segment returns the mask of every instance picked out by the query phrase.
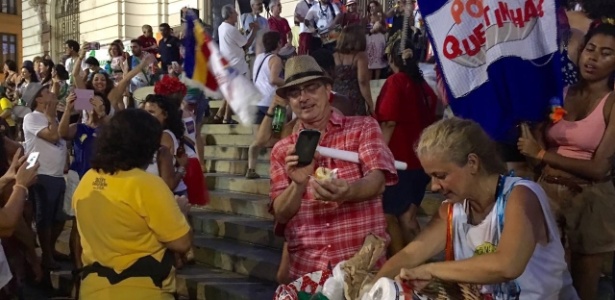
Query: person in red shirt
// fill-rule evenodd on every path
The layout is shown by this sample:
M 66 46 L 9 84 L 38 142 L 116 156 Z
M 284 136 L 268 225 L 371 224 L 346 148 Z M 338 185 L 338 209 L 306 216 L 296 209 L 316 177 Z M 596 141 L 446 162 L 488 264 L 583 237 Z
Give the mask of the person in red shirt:
M 149 25 L 143 25 L 142 28 L 143 35 L 141 35 L 138 39 L 142 48 L 144 51 L 154 55 L 155 56 L 157 56 L 158 43 L 154 37 L 153 36 L 153 28 Z
M 267 20 L 270 30 L 273 31 L 279 32 L 281 37 L 281 43 L 282 47 L 288 46 L 292 39 L 291 29 L 288 22 L 286 18 L 281 17 L 282 3 L 281 5 L 280 0 L 271 0 L 269 4 L 269 9 L 271 13 L 271 17 Z
M 311 165 L 299 167 L 295 147 L 299 133 L 295 132 L 276 143 L 272 151 L 270 167 L 271 180 L 270 199 L 270 210 L 276 221 L 276 233 L 282 232 L 287 242 L 290 281 L 312 272 L 324 270 L 354 256 L 362 246 L 366 237 L 371 233 L 388 240 L 380 196 L 386 185 L 396 184 L 397 178 L 393 156 L 384 142 L 376 120 L 371 117 L 361 116 L 346 117 L 333 110 L 329 102 L 333 82 L 311 56 L 296 56 L 287 61 L 285 71 L 285 84 L 276 90 L 277 95 L 288 100 L 292 111 L 296 114 L 298 130 L 309 129 L 318 130 L 322 133 L 321 146 L 358 153 L 360 163 L 353 163 L 316 155 Z M 338 178 L 325 180 L 311 179 L 315 172 L 316 166 L 337 169 Z M 379 260 L 378 267 L 384 263 L 384 257 Z
M 376 117 L 381 126 L 382 133 L 385 141 L 389 146 L 396 160 L 403 161 L 408 164 L 407 170 L 398 171 L 399 181 L 397 185 L 387 187 L 383 195 L 383 207 L 387 220 L 388 231 L 391 236 L 390 255 L 397 253 L 417 235 L 420 228 L 416 216 L 430 179 L 423 169 L 414 151 L 414 146 L 420 137 L 421 132 L 436 121 L 436 112 L 437 96 L 423 78 L 417 63 L 411 57 L 411 49 L 404 50 L 403 54 L 398 53 L 400 42 L 396 41 L 388 54 L 389 63 L 394 74 L 387 79 L 380 93 L 376 106 Z

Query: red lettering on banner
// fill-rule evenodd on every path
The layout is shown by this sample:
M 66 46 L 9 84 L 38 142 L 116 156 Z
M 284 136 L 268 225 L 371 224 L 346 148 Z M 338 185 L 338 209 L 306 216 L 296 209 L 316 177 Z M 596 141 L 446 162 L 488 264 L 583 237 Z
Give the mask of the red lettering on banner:
M 462 49 L 461 51 L 459 42 L 455 36 L 449 35 L 445 38 L 443 52 L 444 56 L 451 60 L 463 54 Z
M 489 27 L 491 25 L 491 21 L 488 14 L 490 9 L 490 7 L 489 6 L 485 6 L 484 9 L 484 22 L 485 22 L 487 27 Z
M 545 0 L 526 0 L 521 7 L 511 8 L 506 1 L 497 1 L 497 7 L 493 12 L 488 5 L 484 5 L 483 0 L 454 0 L 451 6 L 451 15 L 458 26 L 463 23 L 462 17 L 464 13 L 475 19 L 483 19 L 483 21 L 474 28 L 467 37 L 463 38 L 456 34 L 449 32 L 444 41 L 444 46 L 443 53 L 445 57 L 452 60 L 462 55 L 466 55 L 471 57 L 477 55 L 486 42 L 485 32 L 492 24 L 491 17 L 495 15 L 495 21 L 498 28 L 513 25 L 518 28 L 523 28 L 533 20 L 544 16 L 543 5 Z M 534 1 L 538 1 L 537 5 Z
M 524 21 L 527 23 L 528 22 L 532 19 L 534 18 L 538 18 L 538 14 L 536 6 L 534 4 L 533 0 L 526 0 L 525 5 L 524 17 Z
M 518 8 L 514 10 L 510 10 L 510 12 L 511 18 L 513 22 L 517 27 L 521 28 L 525 26 L 525 23 L 523 15 L 523 10 L 520 8 Z

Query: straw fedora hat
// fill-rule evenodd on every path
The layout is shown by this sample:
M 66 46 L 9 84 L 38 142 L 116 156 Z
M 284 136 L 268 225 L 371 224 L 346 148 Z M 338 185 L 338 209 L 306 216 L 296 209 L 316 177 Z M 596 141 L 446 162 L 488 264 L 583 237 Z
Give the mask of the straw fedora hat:
M 323 69 L 321 68 L 313 57 L 306 55 L 300 55 L 288 59 L 285 65 L 285 84 L 276 90 L 276 94 L 282 98 L 286 98 L 286 93 L 288 89 L 316 79 L 320 79 L 330 84 L 333 84 L 333 79 L 327 76 Z

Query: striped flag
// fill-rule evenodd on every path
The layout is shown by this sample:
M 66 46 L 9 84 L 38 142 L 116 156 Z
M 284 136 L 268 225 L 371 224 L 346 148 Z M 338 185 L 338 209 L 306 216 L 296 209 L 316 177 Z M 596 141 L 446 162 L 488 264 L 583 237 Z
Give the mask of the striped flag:
M 183 68 L 184 74 L 182 81 L 192 87 L 203 89 L 209 97 L 218 92 L 219 86 L 213 73 L 210 69 L 210 62 L 211 52 L 209 49 L 209 43 L 213 42 L 196 17 L 194 13 L 190 12 L 186 14 L 186 27 L 183 42 L 184 48 L 186 49 L 184 57 L 184 64 Z
M 252 126 L 256 112 L 256 107 L 262 96 L 251 80 L 239 73 L 219 51 L 218 46 L 205 31 L 193 11 L 186 11 L 186 28 L 184 42 L 185 53 L 184 58 L 184 73 L 181 80 L 188 86 L 202 89 L 210 98 L 212 92 L 219 91 L 243 125 Z

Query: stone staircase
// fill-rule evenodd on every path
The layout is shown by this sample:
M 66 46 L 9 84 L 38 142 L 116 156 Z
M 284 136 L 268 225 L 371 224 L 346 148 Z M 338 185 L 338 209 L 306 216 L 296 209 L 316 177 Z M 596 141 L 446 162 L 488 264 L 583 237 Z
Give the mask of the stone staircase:
M 243 176 L 247 172 L 248 147 L 253 140 L 252 128 L 239 125 L 218 125 L 208 124 L 203 126 L 202 133 L 206 141 L 204 152 L 206 159 L 208 189 L 210 190 L 210 203 L 206 207 L 192 208 L 190 221 L 194 230 L 194 249 L 196 264 L 186 267 L 178 272 L 177 288 L 180 295 L 188 299 L 218 299 L 241 300 L 256 299 L 263 300 L 272 299 L 277 285 L 275 282 L 284 240 L 273 233 L 273 218 L 268 212 L 269 194 L 269 163 L 270 149 L 264 149 L 259 153 L 256 171 L 263 178 L 250 181 Z M 442 200 L 439 196 L 428 193 L 421 208 L 421 215 L 428 216 L 436 212 Z M 69 292 L 70 288 L 69 271 L 55 272 L 53 278 L 54 287 Z M 212 101 L 211 106 L 215 109 L 219 106 L 221 101 Z M 68 243 L 68 234 L 62 237 L 62 243 Z M 61 247 L 68 253 L 67 245 Z

